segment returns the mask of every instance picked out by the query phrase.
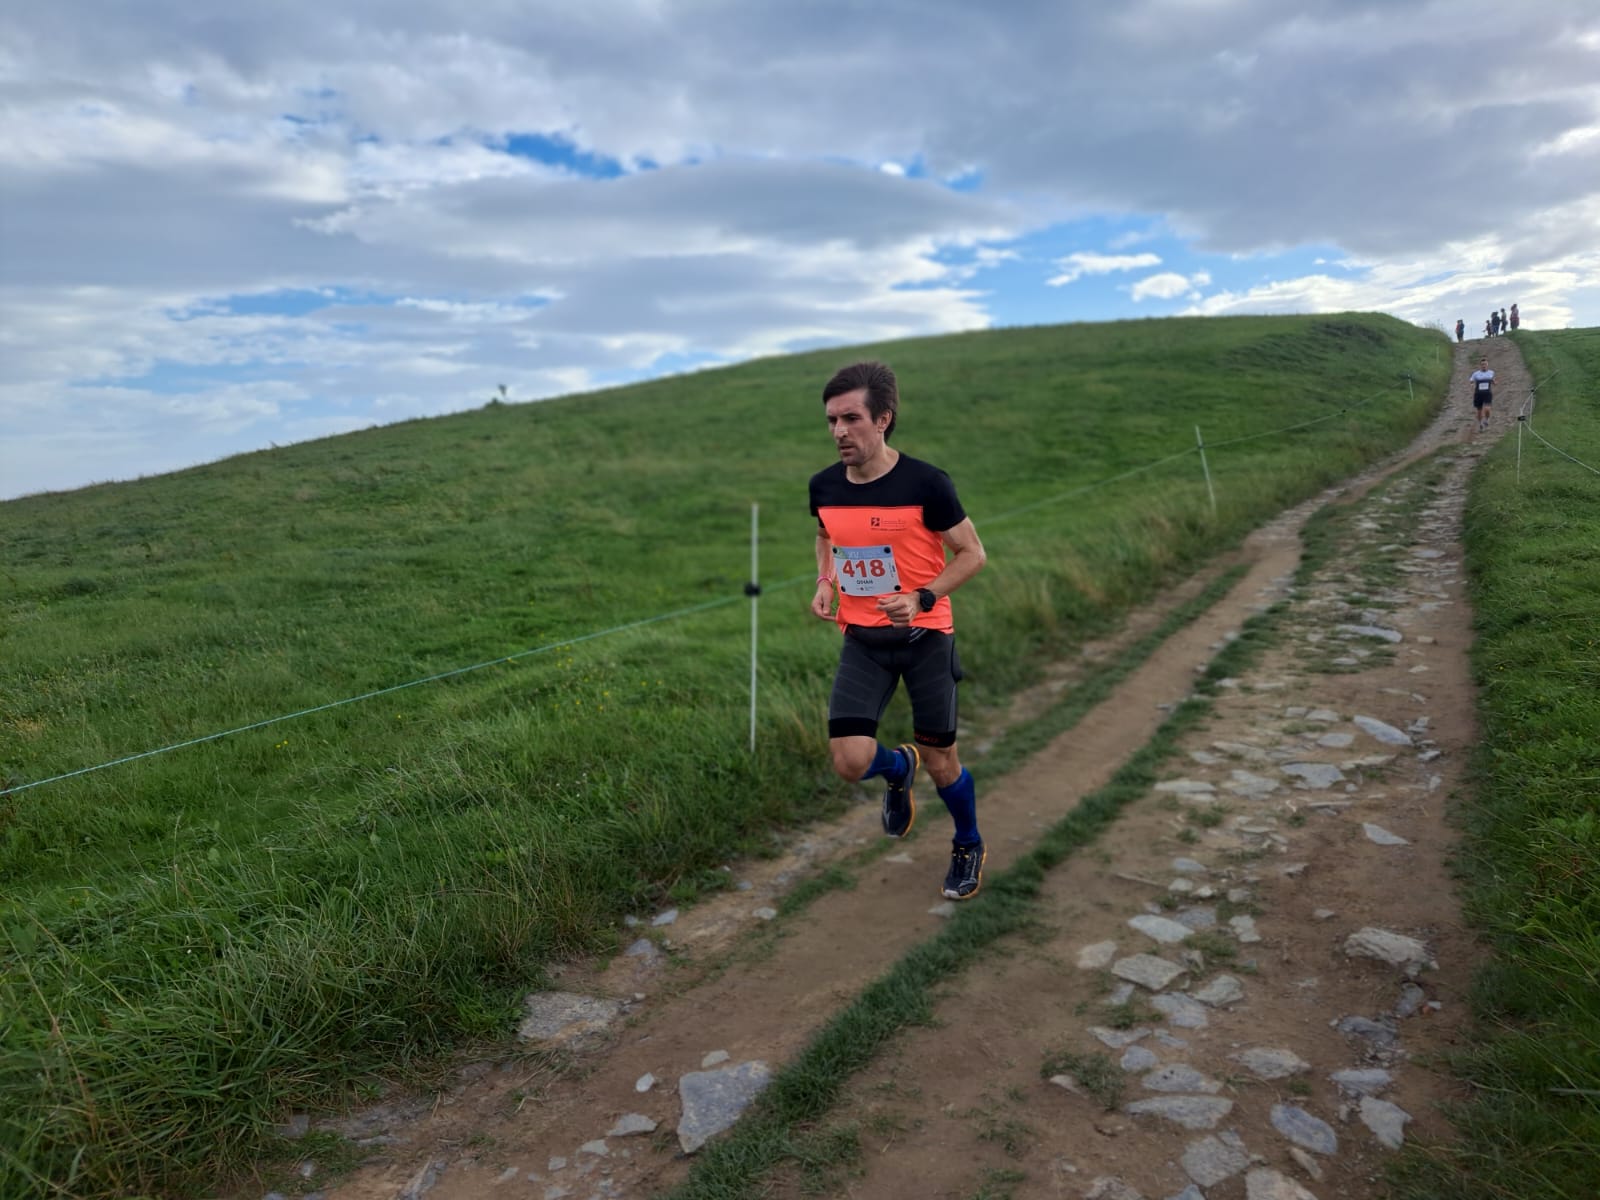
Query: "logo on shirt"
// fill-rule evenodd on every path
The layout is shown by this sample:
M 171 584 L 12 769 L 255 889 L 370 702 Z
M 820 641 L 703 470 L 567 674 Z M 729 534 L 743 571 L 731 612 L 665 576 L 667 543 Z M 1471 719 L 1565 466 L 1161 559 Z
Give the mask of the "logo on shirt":
M 904 531 L 907 527 L 907 522 L 905 518 L 888 516 L 871 516 L 869 520 L 870 527 L 887 531 Z

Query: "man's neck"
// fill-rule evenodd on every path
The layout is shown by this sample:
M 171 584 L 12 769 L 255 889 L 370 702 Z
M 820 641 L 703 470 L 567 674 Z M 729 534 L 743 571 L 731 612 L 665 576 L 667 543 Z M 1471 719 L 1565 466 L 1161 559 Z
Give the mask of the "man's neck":
M 877 455 L 857 466 L 846 466 L 846 476 L 848 481 L 857 484 L 864 484 L 876 480 L 889 472 L 895 465 L 899 457 L 899 452 L 885 444 Z

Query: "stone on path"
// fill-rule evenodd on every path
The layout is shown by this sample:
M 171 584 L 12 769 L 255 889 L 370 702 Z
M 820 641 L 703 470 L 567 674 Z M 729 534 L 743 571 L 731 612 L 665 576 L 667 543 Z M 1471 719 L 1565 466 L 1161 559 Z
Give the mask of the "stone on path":
M 702 1069 L 709 1069 L 728 1061 L 732 1057 L 726 1050 L 715 1050 L 704 1055 L 700 1064 Z
M 1142 1086 L 1151 1091 L 1214 1094 L 1222 1089 L 1221 1083 L 1184 1064 L 1172 1064 L 1152 1071 L 1141 1080 Z
M 679 915 L 679 911 L 676 907 L 660 913 L 651 920 L 652 927 L 663 927 L 675 923 Z
M 1229 926 L 1239 941 L 1243 944 L 1251 944 L 1261 942 L 1262 938 L 1256 928 L 1253 916 L 1240 915 L 1229 918 Z
M 1377 1049 L 1388 1049 L 1394 1046 L 1398 1040 L 1395 1030 L 1388 1025 L 1360 1016 L 1352 1015 L 1339 1019 L 1333 1024 L 1340 1033 L 1361 1038 Z
M 1404 732 L 1380 720 L 1368 716 L 1358 715 L 1352 718 L 1353 723 L 1365 732 L 1383 744 L 1399 746 L 1413 746 L 1412 738 Z
M 1361 1120 L 1373 1133 L 1381 1145 L 1389 1149 L 1398 1150 L 1404 1145 L 1404 1125 L 1410 1121 L 1410 1115 L 1396 1105 L 1369 1095 L 1363 1095 L 1360 1100 L 1359 1115 Z
M 1078 953 L 1077 962 L 1078 968 L 1084 970 L 1098 970 L 1109 966 L 1116 954 L 1118 944 L 1114 941 L 1105 941 L 1082 947 Z
M 1147 1071 L 1159 1065 L 1159 1060 L 1153 1052 L 1141 1046 L 1135 1045 L 1129 1047 L 1121 1058 L 1119 1065 L 1122 1070 L 1129 1072 Z
M 1275 1080 L 1289 1077 L 1309 1069 L 1309 1064 L 1288 1049 L 1278 1048 L 1252 1047 L 1231 1056 L 1259 1079 Z
M 1391 846 L 1410 845 L 1408 839 L 1395 834 L 1373 823 L 1363 823 L 1362 827 L 1365 835 L 1371 842 L 1383 846 Z
M 1159 782 L 1155 785 L 1154 790 L 1161 793 L 1184 795 L 1208 795 L 1215 792 L 1215 786 L 1208 781 L 1185 779 L 1178 779 Z
M 1180 1192 L 1166 1198 L 1166 1200 L 1206 1200 L 1205 1196 L 1196 1185 L 1190 1184 Z
M 1223 1098 L 1210 1096 L 1163 1096 L 1135 1101 L 1124 1106 L 1123 1112 L 1133 1115 L 1150 1115 L 1157 1116 L 1190 1130 L 1207 1130 L 1215 1128 L 1232 1111 L 1232 1101 Z
M 929 914 L 942 918 L 948 918 L 954 915 L 956 908 L 955 902 L 949 901 L 944 901 L 931 907 L 927 910 Z
M 694 1153 L 710 1138 L 732 1126 L 745 1109 L 771 1081 L 771 1072 L 766 1063 L 756 1060 L 713 1071 L 690 1072 L 680 1077 L 679 1090 L 683 1111 L 676 1131 L 683 1153 Z
M 1151 1001 L 1151 1006 L 1164 1015 L 1169 1023 L 1178 1028 L 1195 1029 L 1208 1027 L 1209 1019 L 1205 1008 L 1188 996 L 1178 993 L 1167 993 L 1154 996 Z
M 1246 1200 L 1317 1200 L 1316 1196 L 1295 1181 L 1274 1170 L 1259 1168 L 1249 1172 L 1246 1178 Z
M 1090 1026 L 1087 1032 L 1110 1049 L 1123 1049 L 1148 1036 L 1151 1031 L 1147 1026 L 1128 1030 L 1115 1030 L 1099 1026 Z
M 766 921 L 770 921 L 776 919 L 778 915 L 777 909 L 767 906 L 762 906 L 752 910 L 751 915 L 759 920 Z
M 1366 927 L 1350 935 L 1344 943 L 1344 953 L 1350 957 L 1366 957 L 1405 968 L 1408 974 L 1413 975 L 1423 967 L 1433 965 L 1424 944 L 1414 938 L 1371 927 Z
M 1089 1190 L 1084 1193 L 1084 1200 L 1145 1200 L 1143 1195 L 1119 1177 L 1100 1177 L 1094 1180 Z
M 1275 1129 L 1291 1141 L 1304 1148 L 1325 1155 L 1335 1154 L 1338 1150 L 1338 1139 L 1333 1129 L 1325 1122 L 1302 1109 L 1294 1105 L 1274 1104 L 1271 1110 L 1271 1120 Z
M 1341 732 L 1332 732 L 1320 736 L 1316 741 L 1317 745 L 1325 748 L 1344 749 L 1352 745 L 1354 741 L 1354 736 L 1350 734 Z
M 1426 1001 L 1426 992 L 1415 984 L 1408 982 L 1402 986 L 1400 997 L 1393 1012 L 1395 1016 L 1402 1018 L 1409 1018 L 1421 1009 Z
M 607 1133 L 606 1137 L 618 1137 L 652 1133 L 657 1129 L 657 1122 L 644 1114 L 636 1113 L 628 1113 L 621 1117 Z
M 1193 999 L 1203 1004 L 1213 1007 L 1224 1007 L 1243 999 L 1245 994 L 1241 983 L 1236 977 L 1226 974 L 1221 974 L 1193 993 Z
M 597 1139 L 581 1145 L 578 1149 L 578 1153 L 592 1155 L 598 1157 L 608 1157 L 610 1152 L 605 1139 Z
M 522 1040 L 539 1041 L 559 1045 L 580 1040 L 604 1031 L 621 1013 L 623 1005 L 619 1001 L 562 992 L 531 993 L 524 999 L 524 1016 L 518 1027 L 518 1035 Z
M 643 1093 L 647 1092 L 655 1085 L 656 1079 L 652 1073 L 646 1073 L 637 1080 L 635 1084 L 635 1091 L 639 1093 Z
M 1265 751 L 1258 747 L 1243 743 L 1227 741 L 1212 742 L 1214 748 L 1234 757 L 1256 762 L 1265 762 L 1270 758 Z
M 1112 967 L 1112 973 L 1119 978 L 1128 980 L 1153 991 L 1159 992 L 1185 973 L 1186 968 L 1154 955 L 1138 954 L 1115 961 Z
M 1350 1069 L 1334 1072 L 1329 1077 L 1341 1091 L 1351 1095 L 1377 1096 L 1392 1085 L 1392 1076 L 1388 1071 L 1376 1068 Z
M 1230 772 L 1230 780 L 1223 785 L 1228 791 L 1250 798 L 1261 798 L 1277 790 L 1279 786 L 1278 781 L 1241 769 L 1235 769 Z
M 1317 708 L 1306 714 L 1305 719 L 1310 722 L 1329 724 L 1338 722 L 1340 719 L 1338 714 L 1325 708 Z
M 1127 920 L 1128 925 L 1159 943 L 1167 945 L 1181 943 L 1192 935 L 1192 930 L 1185 925 L 1165 917 L 1147 914 L 1141 914 Z
M 1334 764 L 1298 762 L 1285 764 L 1279 769 L 1284 773 L 1298 779 L 1300 786 L 1317 789 L 1326 789 L 1345 781 L 1344 773 Z
M 1209 869 L 1206 865 L 1188 857 L 1180 857 L 1172 860 L 1172 869 L 1181 873 L 1206 873 Z
M 1403 635 L 1398 631 L 1375 625 L 1364 625 L 1342 624 L 1337 626 L 1337 632 L 1358 636 L 1378 639 L 1391 643 L 1398 643 L 1403 641 Z
M 1219 1135 L 1212 1135 L 1190 1143 L 1182 1155 L 1181 1162 L 1186 1174 L 1200 1187 L 1212 1187 L 1246 1170 L 1250 1163 L 1250 1157 L 1238 1135 L 1229 1132 Z
M 1173 919 L 1194 931 L 1201 931 L 1213 928 L 1216 924 L 1216 912 L 1214 908 L 1207 906 L 1197 906 L 1183 909 L 1175 913 Z

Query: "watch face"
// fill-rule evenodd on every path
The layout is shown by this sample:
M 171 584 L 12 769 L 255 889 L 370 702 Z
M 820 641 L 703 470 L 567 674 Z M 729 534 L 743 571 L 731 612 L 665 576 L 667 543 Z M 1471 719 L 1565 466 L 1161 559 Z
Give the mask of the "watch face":
M 918 589 L 919 599 L 919 603 L 921 610 L 925 612 L 930 611 L 937 601 L 937 597 L 929 589 Z

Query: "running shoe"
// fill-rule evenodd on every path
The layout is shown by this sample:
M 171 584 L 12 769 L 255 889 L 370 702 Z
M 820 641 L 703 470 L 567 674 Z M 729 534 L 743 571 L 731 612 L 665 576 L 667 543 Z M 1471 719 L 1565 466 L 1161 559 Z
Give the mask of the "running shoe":
M 953 844 L 951 863 L 941 892 L 945 898 L 958 901 L 973 898 L 981 889 L 983 868 L 986 857 L 986 847 L 981 842 L 968 846 Z
M 901 784 L 888 783 L 882 805 L 882 823 L 885 835 L 892 838 L 903 838 L 913 827 L 916 811 L 913 788 L 915 778 L 920 762 L 920 752 L 914 744 L 902 744 L 896 749 L 906 756 L 909 768 Z

